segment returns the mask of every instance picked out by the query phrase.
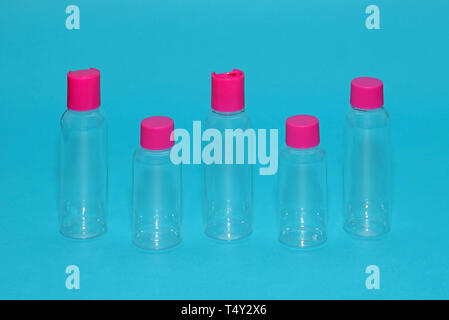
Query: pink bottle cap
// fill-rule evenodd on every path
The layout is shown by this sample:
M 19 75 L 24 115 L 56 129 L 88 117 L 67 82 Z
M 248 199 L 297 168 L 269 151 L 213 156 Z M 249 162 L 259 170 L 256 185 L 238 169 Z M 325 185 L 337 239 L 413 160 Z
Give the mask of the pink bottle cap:
M 141 130 L 140 143 L 143 148 L 150 150 L 162 150 L 171 148 L 174 144 L 174 122 L 171 118 L 163 116 L 154 116 L 143 119 L 141 123 Z
M 367 77 L 361 77 L 351 80 L 351 88 L 350 103 L 353 107 L 361 109 L 376 109 L 382 107 L 384 102 L 383 99 L 383 84 L 381 80 L 375 78 Z
M 95 109 L 100 106 L 100 71 L 93 68 L 85 70 L 69 71 L 67 75 L 68 82 L 67 97 L 67 107 L 72 110 L 79 111 L 87 111 Z
M 237 69 L 233 69 L 232 72 L 217 74 L 213 71 L 212 76 L 212 97 L 211 106 L 213 110 L 221 112 L 236 112 L 244 108 L 244 73 Z
M 287 146 L 294 148 L 304 149 L 311 148 L 318 146 L 320 142 L 319 125 L 319 121 L 316 117 L 308 115 L 296 115 L 289 117 L 286 121 L 286 142 Z

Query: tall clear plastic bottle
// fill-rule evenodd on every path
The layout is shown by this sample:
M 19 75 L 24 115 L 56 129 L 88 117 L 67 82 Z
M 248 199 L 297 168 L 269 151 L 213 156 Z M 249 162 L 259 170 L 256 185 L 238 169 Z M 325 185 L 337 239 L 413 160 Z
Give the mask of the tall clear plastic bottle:
M 286 120 L 286 147 L 281 151 L 278 175 L 278 207 L 280 219 L 280 226 L 279 239 L 282 244 L 298 248 L 310 248 L 323 244 L 327 238 L 326 232 L 327 210 L 327 179 L 326 152 L 320 147 L 319 124 L 318 119 L 312 116 L 304 115 L 295 115 Z
M 134 152 L 133 168 L 133 243 L 140 248 L 152 250 L 158 250 L 172 247 L 181 242 L 182 204 L 182 191 L 181 164 L 176 165 L 171 162 L 170 151 L 174 143 L 172 136 L 174 128 L 174 121 L 168 117 L 158 116 L 144 119 L 141 123 L 141 132 L 140 147 Z
M 362 77 L 351 80 L 351 96 L 350 100 L 351 106 L 346 115 L 345 123 L 344 174 L 344 206 L 345 218 L 344 229 L 351 234 L 363 237 L 378 237 L 390 231 L 390 120 L 387 112 L 383 106 L 383 85 L 381 80 L 367 77 Z
M 248 158 L 241 163 L 237 164 L 236 152 L 240 152 L 236 147 L 238 138 L 233 139 L 233 147 L 226 146 L 225 129 L 240 129 L 244 132 L 251 127 L 250 119 L 244 108 L 244 72 L 235 69 L 231 72 L 219 74 L 212 73 L 212 110 L 206 119 L 205 125 L 206 129 L 214 129 L 221 133 L 223 154 L 218 163 L 204 164 L 205 196 L 204 200 L 205 212 L 205 232 L 209 237 L 220 240 L 234 240 L 243 238 L 251 234 L 252 230 L 253 212 L 253 164 L 249 163 Z M 226 161 L 226 157 L 230 157 L 229 150 L 233 153 L 233 163 Z
M 107 130 L 105 118 L 102 114 L 100 107 L 100 71 L 92 68 L 87 70 L 68 72 L 68 108 L 63 115 L 61 121 L 60 172 L 59 219 L 61 233 L 65 236 L 78 239 L 85 239 L 98 236 L 107 231 L 107 192 L 108 170 L 107 147 Z

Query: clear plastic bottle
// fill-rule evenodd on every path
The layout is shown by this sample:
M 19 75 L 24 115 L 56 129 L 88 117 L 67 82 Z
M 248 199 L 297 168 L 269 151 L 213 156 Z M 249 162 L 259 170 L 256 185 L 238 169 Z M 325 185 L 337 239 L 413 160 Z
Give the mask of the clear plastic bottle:
M 327 192 L 326 155 L 324 150 L 320 147 L 319 122 L 316 117 L 305 115 L 295 115 L 286 120 L 286 146 L 280 153 L 278 177 L 278 207 L 280 218 L 280 228 L 279 239 L 282 244 L 298 248 L 310 248 L 323 244 L 327 238 L 326 232 L 327 210 Z
M 241 164 L 237 164 L 236 150 L 237 142 L 235 138 L 233 145 L 233 164 L 226 162 L 225 129 L 240 129 L 244 132 L 251 127 L 251 122 L 244 108 L 244 72 L 235 69 L 231 72 L 219 74 L 212 73 L 212 111 L 207 117 L 205 125 L 206 129 L 215 129 L 219 131 L 223 139 L 223 153 L 221 163 L 204 164 L 205 199 L 205 232 L 209 237 L 220 240 L 235 240 L 243 238 L 251 234 L 252 230 L 253 212 L 253 164 L 249 163 L 248 157 Z
M 133 243 L 140 248 L 153 250 L 166 249 L 174 246 L 181 242 L 182 206 L 182 189 L 181 164 L 177 165 L 173 164 L 170 159 L 170 151 L 174 143 L 172 136 L 174 128 L 174 121 L 168 117 L 158 116 L 144 119 L 141 123 L 141 135 L 140 146 L 135 152 L 133 162 Z
M 345 220 L 344 229 L 351 234 L 363 237 L 375 237 L 380 236 L 388 232 L 390 228 L 390 136 L 389 128 L 390 122 L 387 111 L 383 107 L 383 83 L 376 78 L 362 77 L 351 81 L 351 109 L 346 113 L 345 126 L 344 176 L 344 204 Z
M 85 239 L 98 236 L 107 231 L 107 190 L 108 170 L 107 147 L 107 129 L 105 119 L 100 110 L 100 72 L 92 68 L 87 70 L 68 72 L 68 108 L 63 115 L 61 121 L 60 172 L 59 216 L 60 232 L 65 236 L 78 239 Z

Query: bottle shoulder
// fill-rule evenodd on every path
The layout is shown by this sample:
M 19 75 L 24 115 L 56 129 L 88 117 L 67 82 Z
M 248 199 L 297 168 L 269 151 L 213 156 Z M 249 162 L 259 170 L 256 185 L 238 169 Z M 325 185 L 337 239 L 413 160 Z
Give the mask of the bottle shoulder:
M 171 163 L 170 157 L 170 153 L 171 149 L 161 150 L 151 150 L 145 149 L 140 146 L 135 150 L 133 158 L 135 162 L 145 165 L 160 165 L 167 164 Z
M 388 113 L 386 109 L 382 107 L 377 109 L 367 110 L 359 109 L 350 107 L 348 111 L 346 112 L 345 121 L 347 127 L 364 128 L 368 129 L 375 128 L 388 127 L 390 124 L 390 118 Z
M 313 148 L 307 149 L 298 149 L 286 146 L 280 151 L 280 161 L 285 163 L 296 164 L 302 164 L 322 162 L 326 160 L 326 152 L 322 147 L 318 146 Z
M 106 119 L 103 113 L 100 108 L 88 111 L 76 111 L 68 109 L 64 112 L 61 118 L 61 126 L 63 129 L 84 130 L 106 127 Z
M 238 112 L 232 113 L 222 113 L 216 112 L 212 110 L 207 114 L 205 121 L 205 125 L 206 129 L 208 128 L 225 129 L 235 129 L 239 128 L 243 130 L 248 129 L 246 128 L 251 128 L 251 120 L 249 114 L 244 110 Z

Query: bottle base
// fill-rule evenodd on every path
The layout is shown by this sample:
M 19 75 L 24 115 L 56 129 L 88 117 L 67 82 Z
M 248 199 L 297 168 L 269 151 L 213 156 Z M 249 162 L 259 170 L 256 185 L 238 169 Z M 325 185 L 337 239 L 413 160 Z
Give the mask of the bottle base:
M 350 234 L 353 235 L 364 238 L 377 238 L 382 236 L 386 234 L 390 231 L 389 225 L 385 222 L 373 221 L 366 219 L 351 219 L 346 221 L 344 226 L 344 230 Z
M 60 233 L 64 236 L 68 238 L 84 240 L 99 237 L 107 231 L 107 223 L 105 207 L 103 202 L 87 201 L 83 200 L 79 202 L 64 201 L 60 210 L 59 220 L 60 224 Z
M 248 237 L 252 232 L 252 228 L 250 224 L 246 222 L 236 223 L 231 222 L 227 224 L 218 223 L 214 224 L 210 224 L 206 227 L 205 232 L 208 237 L 218 240 L 223 241 L 230 241 L 242 239 Z
M 133 240 L 133 244 L 142 249 L 148 250 L 152 250 L 157 251 L 167 249 L 174 247 L 180 243 L 182 239 L 180 233 L 173 231 L 164 232 L 156 231 L 140 231 L 135 234 Z
M 287 228 L 280 232 L 279 241 L 283 244 L 290 247 L 301 249 L 311 248 L 320 246 L 325 243 L 327 239 L 326 234 L 322 230 L 314 228 Z
M 83 228 L 72 227 L 60 228 L 60 233 L 65 237 L 73 239 L 81 240 L 85 240 L 95 238 L 100 236 L 106 233 L 107 229 L 106 226 L 104 226 L 100 228 L 95 228 L 95 230 L 92 230 L 92 228 L 86 229 L 88 228 L 82 229 Z

